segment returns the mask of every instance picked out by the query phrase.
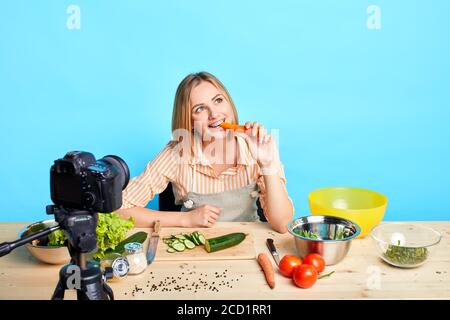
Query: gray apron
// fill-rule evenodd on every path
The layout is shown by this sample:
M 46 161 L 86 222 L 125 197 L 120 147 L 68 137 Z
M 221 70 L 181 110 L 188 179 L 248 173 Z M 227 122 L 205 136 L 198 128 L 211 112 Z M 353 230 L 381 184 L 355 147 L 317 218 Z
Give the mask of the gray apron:
M 223 208 L 222 212 L 221 212 L 217 221 L 237 221 L 248 222 L 259 221 L 259 217 L 257 213 L 257 206 L 256 202 L 259 195 L 257 189 L 256 182 L 247 186 L 238 189 L 215 193 L 201 194 L 200 193 L 188 192 L 188 193 L 183 201 L 181 211 L 189 211 L 207 204 L 217 207 Z
M 182 200 L 182 206 L 181 211 L 189 211 L 207 204 L 218 207 L 223 208 L 217 221 L 233 221 L 252 222 L 260 220 L 257 211 L 257 205 L 256 203 L 259 196 L 259 189 L 255 181 L 247 186 L 233 190 L 221 192 L 204 194 L 192 192 L 188 192 L 186 196 Z M 194 176 L 192 181 L 196 181 L 195 176 Z M 195 175 L 196 170 L 194 170 Z

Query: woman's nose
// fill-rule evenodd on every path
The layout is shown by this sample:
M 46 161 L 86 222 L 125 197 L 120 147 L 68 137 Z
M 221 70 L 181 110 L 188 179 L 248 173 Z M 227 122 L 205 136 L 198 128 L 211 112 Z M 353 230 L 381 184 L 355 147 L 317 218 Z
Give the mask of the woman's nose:
M 219 117 L 220 117 L 220 113 L 216 110 L 215 110 L 214 106 L 208 108 L 209 112 L 209 118 L 212 119 Z

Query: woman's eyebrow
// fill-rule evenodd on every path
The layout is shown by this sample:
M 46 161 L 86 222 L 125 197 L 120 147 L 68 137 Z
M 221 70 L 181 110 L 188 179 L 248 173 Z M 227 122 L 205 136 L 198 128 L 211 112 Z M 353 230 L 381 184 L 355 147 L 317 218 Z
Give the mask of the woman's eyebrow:
M 219 93 L 215 95 L 211 100 L 212 101 L 213 101 L 219 96 L 223 94 Z
M 214 101 L 217 97 L 223 95 L 220 93 L 216 94 L 211 100 L 212 101 Z M 196 107 L 203 105 L 203 103 L 200 103 L 195 105 L 191 108 L 194 109 Z

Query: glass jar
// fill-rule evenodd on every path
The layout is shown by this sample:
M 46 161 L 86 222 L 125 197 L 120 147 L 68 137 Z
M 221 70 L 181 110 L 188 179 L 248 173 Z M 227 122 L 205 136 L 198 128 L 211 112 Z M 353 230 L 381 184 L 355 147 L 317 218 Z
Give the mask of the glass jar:
M 100 267 L 104 270 L 106 270 L 106 268 L 111 268 L 112 270 L 113 279 L 117 280 L 126 277 L 129 272 L 130 267 L 127 258 L 118 253 L 112 253 L 105 255 L 105 257 L 101 260 L 100 265 Z
M 147 261 L 145 253 L 143 251 L 143 244 L 136 242 L 131 242 L 124 245 L 125 255 L 129 263 L 130 271 L 129 269 L 129 274 L 139 274 L 143 272 L 147 267 Z

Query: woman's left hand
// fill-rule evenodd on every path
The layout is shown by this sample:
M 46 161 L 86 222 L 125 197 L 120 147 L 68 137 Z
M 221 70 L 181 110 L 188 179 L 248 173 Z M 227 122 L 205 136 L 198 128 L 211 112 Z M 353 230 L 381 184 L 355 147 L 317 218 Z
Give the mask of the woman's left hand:
M 256 122 L 252 123 L 246 121 L 245 126 L 244 136 L 249 146 L 250 151 L 253 157 L 257 162 L 259 166 L 263 169 L 267 169 L 271 168 L 275 166 L 277 161 L 277 155 L 275 143 L 271 135 L 267 133 L 267 131 L 260 123 Z

